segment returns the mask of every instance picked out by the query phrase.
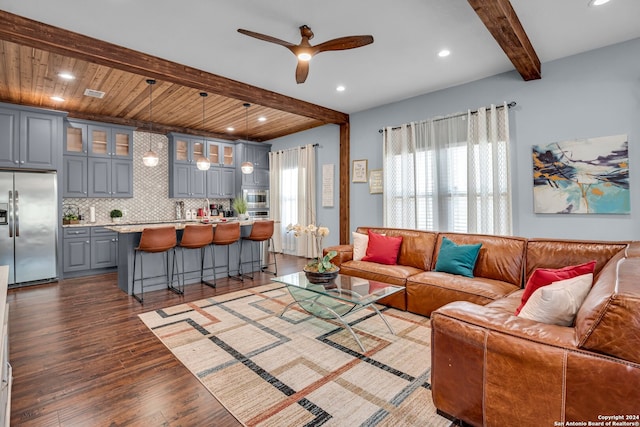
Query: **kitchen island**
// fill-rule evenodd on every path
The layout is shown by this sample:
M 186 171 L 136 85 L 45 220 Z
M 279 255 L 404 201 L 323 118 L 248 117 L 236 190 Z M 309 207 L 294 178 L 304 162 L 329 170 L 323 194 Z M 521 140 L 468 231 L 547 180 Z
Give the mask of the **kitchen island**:
M 106 226 L 106 228 L 118 233 L 118 287 L 131 296 L 133 288 L 133 268 L 135 249 L 139 243 L 143 229 L 155 227 L 174 227 L 176 230 L 178 243 L 187 224 L 199 224 L 195 222 L 171 222 L 167 223 L 159 223 Z M 164 257 L 157 254 L 152 255 L 144 253 L 145 292 L 167 288 L 166 280 L 162 275 L 165 270 Z M 186 250 L 182 253 L 181 249 L 177 248 L 176 252 L 178 267 L 182 272 L 182 255 L 184 255 L 185 285 L 200 283 L 200 250 Z M 238 246 L 234 244 L 230 246 L 213 246 L 217 266 L 216 273 L 218 279 L 226 278 L 226 271 L 227 249 L 229 249 L 230 274 L 238 274 Z M 207 248 L 205 253 L 204 266 L 205 280 L 213 281 L 211 254 L 211 248 Z M 246 221 L 240 221 L 241 229 L 241 236 L 249 236 L 254 219 Z M 250 260 L 251 251 L 245 250 L 242 257 L 243 263 Z M 251 264 L 243 264 L 245 274 Z M 146 276 L 160 276 L 147 279 Z M 212 222 L 214 228 L 218 222 Z M 173 265 L 170 257 L 169 266 Z

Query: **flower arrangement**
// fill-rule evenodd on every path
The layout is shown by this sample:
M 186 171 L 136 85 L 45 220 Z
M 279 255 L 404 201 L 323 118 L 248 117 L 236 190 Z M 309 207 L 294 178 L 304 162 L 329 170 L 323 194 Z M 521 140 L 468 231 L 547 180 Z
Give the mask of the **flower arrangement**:
M 295 237 L 298 237 L 303 234 L 308 234 L 315 244 L 317 255 L 318 256 L 310 261 L 305 268 L 306 271 L 316 271 L 319 273 L 331 272 L 339 270 L 337 266 L 330 261 L 337 255 L 337 251 L 329 251 L 326 256 L 322 256 L 322 242 L 323 238 L 329 235 L 329 229 L 326 227 L 319 227 L 314 224 L 310 224 L 305 227 L 298 224 L 294 225 L 290 224 L 286 227 L 288 232 L 293 231 Z

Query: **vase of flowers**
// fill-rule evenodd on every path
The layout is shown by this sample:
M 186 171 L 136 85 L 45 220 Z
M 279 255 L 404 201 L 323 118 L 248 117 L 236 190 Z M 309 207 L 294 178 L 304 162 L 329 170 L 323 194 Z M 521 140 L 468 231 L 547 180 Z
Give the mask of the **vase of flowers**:
M 328 284 L 333 282 L 339 273 L 339 267 L 330 261 L 337 255 L 337 251 L 329 251 L 326 255 L 322 256 L 322 241 L 329 233 L 328 227 L 319 227 L 314 224 L 310 224 L 305 227 L 298 224 L 294 225 L 290 224 L 287 228 L 288 232 L 293 232 L 295 237 L 305 234 L 311 238 L 315 247 L 317 256 L 310 261 L 303 269 L 309 282 L 314 283 Z

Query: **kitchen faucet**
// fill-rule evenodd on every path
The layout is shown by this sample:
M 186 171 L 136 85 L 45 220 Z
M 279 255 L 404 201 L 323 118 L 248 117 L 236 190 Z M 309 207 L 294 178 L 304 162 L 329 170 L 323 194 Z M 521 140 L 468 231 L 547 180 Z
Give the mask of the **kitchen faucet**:
M 209 217 L 210 215 L 210 202 L 208 198 L 204 198 L 204 203 L 203 216 Z

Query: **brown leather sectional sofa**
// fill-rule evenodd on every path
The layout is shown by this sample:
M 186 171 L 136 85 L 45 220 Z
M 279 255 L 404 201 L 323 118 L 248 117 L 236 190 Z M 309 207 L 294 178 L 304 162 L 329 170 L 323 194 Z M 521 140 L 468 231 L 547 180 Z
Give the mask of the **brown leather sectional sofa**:
M 403 237 L 397 267 L 353 260 L 351 245 L 331 247 L 339 252 L 334 261 L 341 266 L 341 273 L 406 286 L 406 293 L 385 302 L 391 306 L 432 317 L 432 369 L 431 380 L 433 401 L 441 413 L 476 426 L 550 426 L 585 425 L 609 421 L 640 422 L 640 385 L 640 242 L 590 242 L 431 232 L 384 228 L 370 228 L 374 232 Z M 557 268 L 584 263 L 596 259 L 593 286 L 577 315 L 574 326 L 568 327 L 545 324 L 515 316 L 526 281 L 537 268 Z M 444 235 L 457 244 L 483 243 L 472 279 L 433 271 Z M 358 227 L 357 232 L 366 233 L 369 227 Z

